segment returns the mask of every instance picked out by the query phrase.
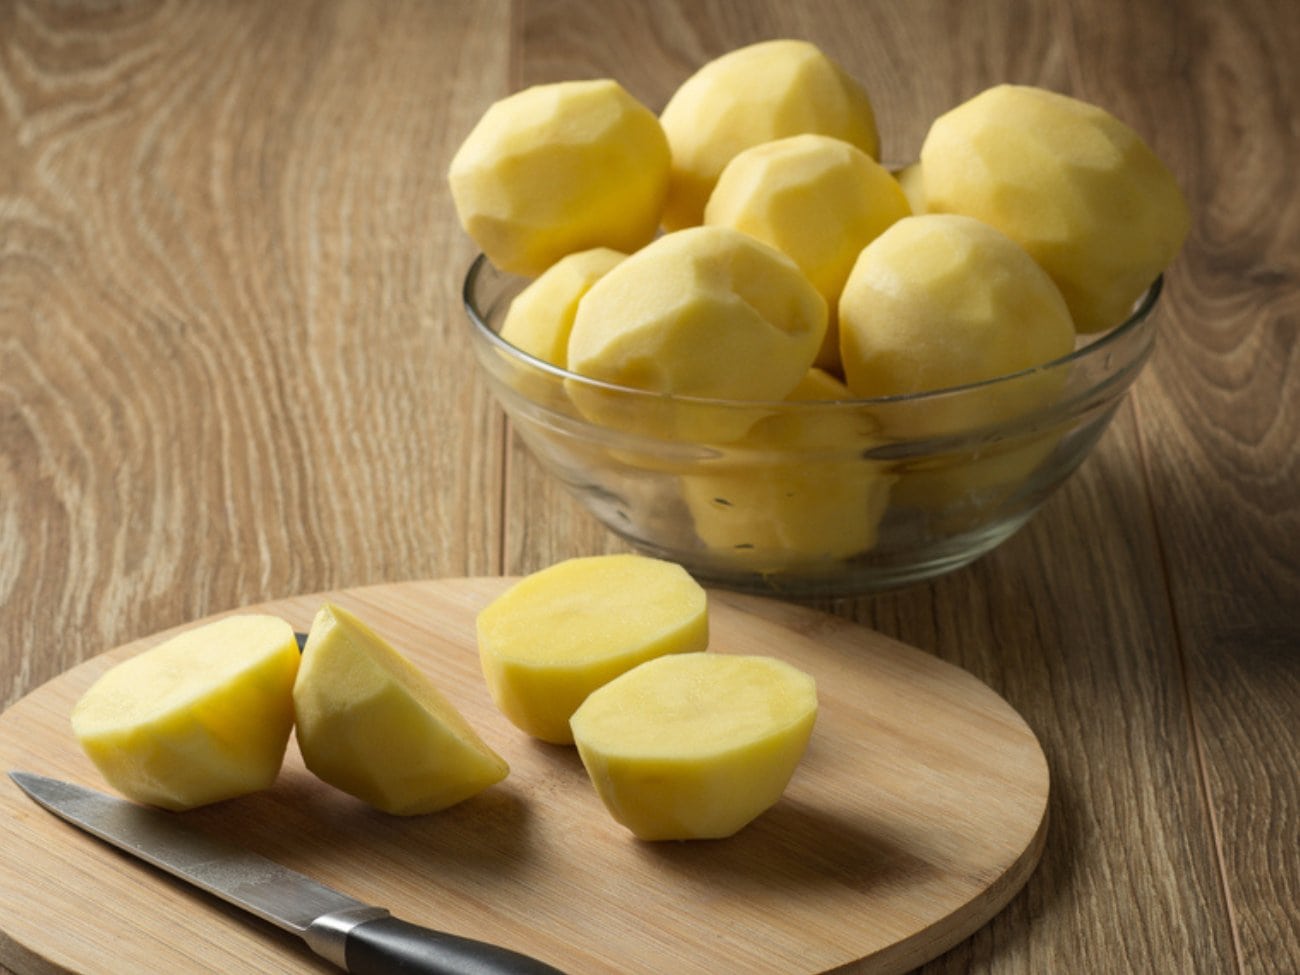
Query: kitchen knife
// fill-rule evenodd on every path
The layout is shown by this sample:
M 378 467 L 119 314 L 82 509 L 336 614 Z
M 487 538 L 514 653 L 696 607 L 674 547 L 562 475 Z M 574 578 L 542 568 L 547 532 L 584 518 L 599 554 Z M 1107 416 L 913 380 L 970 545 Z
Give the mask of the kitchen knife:
M 173 813 L 115 798 L 84 787 L 27 772 L 11 771 L 9 776 L 38 804 L 81 829 L 151 864 L 302 938 L 313 951 L 355 975 L 391 975 L 397 971 L 414 975 L 562 975 L 558 970 L 540 961 L 495 945 L 425 928 L 397 919 L 386 910 L 354 899 L 264 857 L 195 830 Z

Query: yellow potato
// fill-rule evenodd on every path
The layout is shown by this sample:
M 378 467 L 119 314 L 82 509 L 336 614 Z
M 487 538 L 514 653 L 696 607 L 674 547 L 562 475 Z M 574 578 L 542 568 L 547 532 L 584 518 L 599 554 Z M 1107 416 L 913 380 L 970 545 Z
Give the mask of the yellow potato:
M 919 160 L 896 171 L 894 176 L 907 199 L 913 214 L 924 214 L 928 209 L 925 198 L 924 179 Z
M 840 364 L 835 308 L 848 275 L 860 251 L 886 228 L 912 211 L 901 187 L 885 168 L 858 148 L 842 140 L 818 134 L 803 134 L 760 144 L 736 155 L 722 172 L 705 208 L 704 225 L 734 227 L 782 251 L 801 268 L 828 304 L 828 328 L 815 364 L 834 371 Z
M 72 710 L 71 721 L 76 739 L 110 785 L 132 800 L 181 811 L 270 787 L 279 772 L 293 722 L 291 691 L 300 660 L 293 629 L 280 618 L 262 615 L 237 615 L 188 630 L 111 668 L 86 691 Z
M 567 350 L 570 371 L 589 378 L 657 393 L 732 400 L 781 400 L 794 388 L 813 363 L 827 326 L 826 303 L 796 265 L 778 251 L 731 227 L 697 227 L 663 236 L 617 265 L 592 286 L 579 303 Z M 578 408 L 593 422 L 684 440 L 726 440 L 742 435 L 756 417 L 741 411 L 692 408 L 651 396 L 622 413 L 618 400 L 590 387 L 574 385 L 569 390 Z
M 562 369 L 566 367 L 568 341 L 579 300 L 596 281 L 625 258 L 626 254 L 607 248 L 596 248 L 571 254 L 559 260 L 533 281 L 513 299 L 499 333 L 501 337 L 526 353 Z
M 507 718 L 529 735 L 560 745 L 573 742 L 568 719 L 593 690 L 640 663 L 662 655 L 704 650 L 709 639 L 706 592 L 679 565 L 638 555 L 620 554 L 569 559 L 525 577 L 483 609 L 476 619 L 481 664 L 494 701 Z
M 1062 296 L 1047 274 L 1014 242 L 990 226 L 965 216 L 929 214 L 909 217 L 896 223 L 863 250 L 849 277 L 840 302 L 841 353 L 847 385 L 860 397 L 880 397 L 942 390 L 1016 373 L 1067 355 L 1074 347 L 1074 327 Z M 1034 374 L 955 400 L 940 398 L 899 405 L 880 412 L 887 435 L 932 436 L 977 429 L 1018 417 L 1047 403 L 1060 387 L 1060 375 Z
M 876 545 L 878 527 L 888 506 L 893 478 L 878 465 L 856 462 L 738 466 L 708 474 L 683 476 L 682 494 L 691 512 L 696 533 L 709 550 L 711 562 L 727 569 L 744 568 L 760 573 L 832 564 L 870 550 Z
M 1000 85 L 982 92 L 934 121 L 921 149 L 924 191 L 930 211 L 967 214 L 994 226 L 1019 243 L 1048 271 L 1064 296 L 1079 332 L 1093 332 L 1117 325 L 1127 317 L 1138 298 L 1175 257 L 1190 227 L 1187 204 L 1169 170 L 1133 130 L 1103 109 L 1060 94 L 1028 86 Z
M 692 515 L 695 532 L 717 562 L 731 568 L 743 566 L 758 572 L 837 561 L 874 548 L 893 480 L 880 463 L 862 460 L 860 454 L 880 441 L 875 424 L 859 410 L 847 406 L 834 414 L 803 412 L 796 407 L 790 411 L 759 420 L 737 445 L 736 456 L 702 463 L 681 478 L 683 497 Z M 812 368 L 788 398 L 788 402 L 844 401 L 854 398 L 849 388 L 822 370 Z
M 509 96 L 491 106 L 454 155 L 447 177 L 462 227 L 499 269 L 534 277 L 565 255 L 602 246 L 629 253 L 647 243 L 657 230 L 668 184 L 670 153 L 657 117 L 612 79 L 541 84 Z
M 777 39 L 738 48 L 704 65 L 677 89 L 659 117 L 673 153 L 671 181 L 662 224 L 671 231 L 700 224 L 713 185 L 729 161 L 742 150 L 783 137 L 804 133 L 819 133 L 845 140 L 876 159 L 880 145 L 873 110 L 861 86 L 816 46 L 803 40 Z
M 639 666 L 592 693 L 572 717 L 573 736 L 584 765 L 597 792 L 613 818 L 643 840 L 711 839 L 731 836 L 779 801 L 810 741 L 818 709 L 814 678 L 773 657 L 694 653 L 656 659 Z
M 383 811 L 397 815 L 412 815 L 439 811 L 471 797 L 508 776 L 508 764 L 490 748 L 424 673 L 347 610 L 326 604 L 313 621 L 293 693 L 299 747 L 308 768 L 321 779 Z
M 1036 472 L 1052 454 L 1064 433 L 1063 427 L 1059 425 L 1045 431 L 1028 433 L 993 443 L 979 442 L 961 450 L 946 452 L 895 465 L 890 501 L 897 507 L 928 510 L 930 529 L 944 533 L 968 530 L 986 523 L 990 509 L 1002 504 Z

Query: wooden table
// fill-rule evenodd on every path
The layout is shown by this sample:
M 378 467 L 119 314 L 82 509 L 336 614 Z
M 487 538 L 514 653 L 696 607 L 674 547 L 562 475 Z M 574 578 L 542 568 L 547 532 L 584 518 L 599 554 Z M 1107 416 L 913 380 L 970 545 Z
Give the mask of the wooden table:
M 1287 972 L 1300 967 L 1300 791 L 1296 757 L 1300 710 L 1300 246 L 1300 14 L 1291 0 L 1092 0 L 1086 3 L 545 0 L 61 3 L 0 0 L 0 705 L 111 646 L 221 610 L 294 594 L 393 580 L 530 572 L 564 556 L 621 549 L 523 451 L 473 369 L 457 293 L 474 248 L 458 228 L 443 179 L 451 154 L 489 102 L 528 83 L 610 74 L 656 109 L 693 68 L 731 47 L 772 36 L 807 36 L 848 67 L 871 92 L 890 158 L 914 156 L 933 116 L 996 81 L 1036 83 L 1101 103 L 1139 129 L 1176 173 L 1195 211 L 1192 235 L 1167 281 L 1158 351 L 1092 458 L 1026 529 L 974 566 L 931 584 L 827 607 L 969 669 L 1017 707 L 1040 737 L 1052 769 L 1051 829 L 1041 867 L 1003 913 L 924 972 Z

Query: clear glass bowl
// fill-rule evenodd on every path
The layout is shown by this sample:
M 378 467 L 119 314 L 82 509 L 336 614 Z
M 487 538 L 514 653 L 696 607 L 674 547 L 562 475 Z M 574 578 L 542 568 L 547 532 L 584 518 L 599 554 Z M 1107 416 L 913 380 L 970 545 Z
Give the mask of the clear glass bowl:
M 1087 456 L 1152 351 L 1161 279 L 1153 283 L 1125 322 L 1104 334 L 1082 337 L 1074 353 L 1038 368 L 978 384 L 924 394 L 830 402 L 737 402 L 678 397 L 611 385 L 568 373 L 519 350 L 497 335 L 512 299 L 529 281 L 499 271 L 481 256 L 470 267 L 462 290 L 476 356 L 495 396 L 530 450 L 604 525 L 647 554 L 678 562 L 704 582 L 728 588 L 791 597 L 852 595 L 886 590 L 948 573 L 985 554 L 1018 530 Z

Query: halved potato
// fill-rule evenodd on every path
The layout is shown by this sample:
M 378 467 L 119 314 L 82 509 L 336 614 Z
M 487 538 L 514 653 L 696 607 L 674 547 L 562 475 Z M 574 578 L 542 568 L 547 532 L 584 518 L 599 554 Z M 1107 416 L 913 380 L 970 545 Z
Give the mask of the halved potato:
M 262 615 L 236 615 L 188 630 L 111 668 L 88 689 L 74 707 L 70 720 L 77 740 L 110 785 L 132 800 L 174 810 L 183 810 L 268 788 L 278 775 L 293 722 L 291 691 L 300 660 L 292 626 L 277 617 Z
M 438 811 L 471 797 L 508 776 L 508 764 L 491 749 L 424 673 L 346 609 L 328 603 L 318 612 L 310 631 L 293 694 L 299 746 L 307 767 L 321 779 L 383 811 L 400 816 Z
M 734 834 L 779 800 L 808 746 L 818 709 L 814 678 L 773 657 L 694 652 L 648 661 L 592 693 L 571 718 L 572 731 L 580 756 L 599 795 L 613 817 L 643 840 L 723 838 Z
M 708 642 L 707 593 L 684 569 L 673 563 L 638 555 L 618 554 L 569 559 L 527 576 L 486 606 L 477 617 L 478 644 L 483 671 L 494 701 L 507 718 L 530 735 L 555 744 L 572 744 L 569 718 L 590 692 L 640 663 L 661 655 L 703 650 Z

